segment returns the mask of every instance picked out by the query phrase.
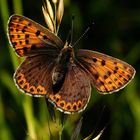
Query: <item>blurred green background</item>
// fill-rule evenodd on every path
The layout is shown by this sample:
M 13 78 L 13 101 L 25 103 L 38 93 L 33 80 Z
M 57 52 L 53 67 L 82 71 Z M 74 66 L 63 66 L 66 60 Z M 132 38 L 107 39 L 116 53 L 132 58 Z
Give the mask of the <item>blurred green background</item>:
M 140 80 L 140 26 L 140 0 L 89 0 L 83 1 L 79 0 L 64 0 L 65 6 L 65 10 L 63 20 L 60 29 L 59 35 L 64 42 L 69 31 L 71 23 L 71 16 L 75 14 L 74 27 L 74 41 L 76 41 L 91 23 L 94 22 L 94 24 L 90 30 L 75 47 L 80 48 L 84 48 L 94 50 L 116 57 L 125 61 L 134 66 L 137 72 L 135 77 L 129 85 L 119 92 L 109 95 L 104 96 L 97 93 L 95 89 L 93 89 L 91 99 L 86 109 L 83 113 L 69 116 L 66 116 L 66 120 L 64 125 L 64 129 L 62 133 L 62 139 L 70 139 L 76 121 L 83 115 L 83 122 L 80 134 L 79 139 L 83 139 L 92 133 L 96 134 L 105 127 L 105 129 L 100 139 L 105 140 L 140 140 L 140 90 L 139 86 Z M 54 136 L 55 135 L 57 140 L 57 132 L 62 129 L 59 119 L 55 122 L 50 120 L 46 104 L 44 98 L 35 98 L 21 94 L 15 86 L 12 78 L 15 70 L 19 63 L 19 60 L 11 48 L 8 42 L 6 32 L 8 17 L 13 14 L 20 14 L 26 16 L 43 25 L 46 27 L 41 7 L 43 3 L 41 0 L 0 0 L 0 140 L 7 140 L 30 139 L 47 140 L 52 139 L 49 134 L 49 125 Z M 57 112 L 58 118 L 61 118 L 61 113 Z

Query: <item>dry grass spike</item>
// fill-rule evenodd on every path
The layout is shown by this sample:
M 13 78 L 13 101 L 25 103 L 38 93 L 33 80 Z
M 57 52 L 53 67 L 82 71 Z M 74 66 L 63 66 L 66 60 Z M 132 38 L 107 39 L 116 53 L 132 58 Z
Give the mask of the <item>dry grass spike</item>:
M 62 19 L 64 11 L 64 4 L 63 0 L 56 0 L 48 1 L 50 0 L 45 0 L 44 3 L 43 7 L 42 5 L 42 10 L 44 15 L 45 21 L 48 27 L 51 31 L 57 35 L 58 31 L 59 31 L 59 29 Z
M 64 11 L 64 4 L 63 0 L 59 0 L 57 12 L 57 20 L 58 26 L 60 26 L 62 19 Z
M 44 15 L 45 21 L 49 29 L 53 32 L 55 31 L 53 21 L 50 16 L 48 12 L 47 11 L 45 6 L 42 6 L 42 10 Z

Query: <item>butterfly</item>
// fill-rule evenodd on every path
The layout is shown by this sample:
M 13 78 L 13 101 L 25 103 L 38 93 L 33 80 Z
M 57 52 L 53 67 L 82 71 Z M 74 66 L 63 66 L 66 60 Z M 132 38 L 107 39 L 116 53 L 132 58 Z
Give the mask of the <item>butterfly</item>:
M 66 41 L 65 43 L 57 36 L 46 28 L 26 17 L 18 15 L 13 15 L 9 18 L 8 27 L 8 35 L 9 41 L 16 54 L 20 57 L 27 57 L 20 65 L 17 69 L 14 75 L 14 80 L 18 88 L 22 91 L 26 93 L 35 97 L 39 97 L 43 96 L 47 97 L 50 102 L 52 102 L 57 109 L 65 113 L 70 114 L 83 111 L 86 107 L 89 101 L 91 93 L 91 87 L 95 87 L 101 94 L 109 94 L 117 91 L 125 87 L 131 80 L 135 74 L 135 69 L 130 65 L 120 60 L 110 56 L 94 51 L 82 49 L 75 51 L 72 45 Z

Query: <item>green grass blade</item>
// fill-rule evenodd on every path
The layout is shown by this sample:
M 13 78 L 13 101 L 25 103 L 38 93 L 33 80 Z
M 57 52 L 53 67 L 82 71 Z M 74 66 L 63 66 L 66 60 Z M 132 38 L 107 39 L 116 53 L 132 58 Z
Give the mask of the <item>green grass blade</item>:
M 22 10 L 23 12 L 22 4 L 22 0 L 13 0 L 13 6 L 15 14 L 22 14 L 23 13 Z
M 0 91 L 0 139 L 3 140 L 13 140 L 12 135 L 6 122 L 5 117 L 4 110 L 2 109 L 4 109 L 1 95 L 1 89 Z

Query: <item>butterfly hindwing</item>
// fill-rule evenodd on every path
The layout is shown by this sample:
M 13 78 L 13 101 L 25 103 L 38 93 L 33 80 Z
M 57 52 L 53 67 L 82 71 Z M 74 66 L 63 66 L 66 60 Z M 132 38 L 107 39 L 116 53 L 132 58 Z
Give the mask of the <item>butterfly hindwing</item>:
M 28 56 L 33 55 L 37 53 L 45 53 L 50 54 L 59 53 L 63 45 L 63 42 L 53 33 L 44 27 L 37 23 L 23 16 L 16 15 L 12 15 L 9 19 L 8 26 L 8 34 L 9 40 L 15 51 L 19 56 Z
M 62 86 L 58 92 L 50 94 L 49 97 L 50 101 L 60 110 L 64 112 L 69 114 L 77 112 L 81 112 L 86 106 L 90 98 L 91 91 L 90 82 L 85 72 L 76 65 L 73 66 L 73 64 L 69 64 L 68 70 L 66 74 L 64 82 Z
M 120 60 L 104 54 L 93 51 L 79 49 L 77 53 L 77 57 L 78 61 L 81 66 L 88 74 L 91 80 L 92 85 L 96 87 L 98 91 L 104 94 L 107 93 L 111 93 L 117 91 L 122 88 L 131 81 L 135 74 L 135 72 L 134 68 L 130 65 Z
M 27 57 L 24 61 L 19 67 L 16 71 L 14 75 L 14 78 L 15 82 L 19 89 L 20 89 L 24 92 L 34 96 L 48 95 L 50 93 L 51 81 L 51 76 L 50 76 L 52 72 L 53 67 L 52 58 L 49 58 L 45 55 L 39 55 L 37 56 Z

